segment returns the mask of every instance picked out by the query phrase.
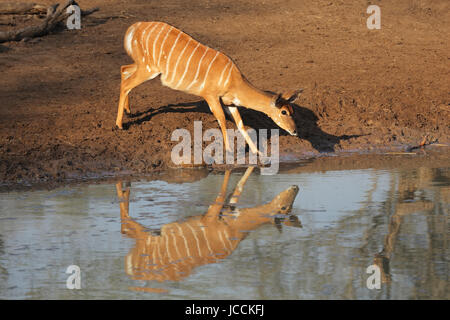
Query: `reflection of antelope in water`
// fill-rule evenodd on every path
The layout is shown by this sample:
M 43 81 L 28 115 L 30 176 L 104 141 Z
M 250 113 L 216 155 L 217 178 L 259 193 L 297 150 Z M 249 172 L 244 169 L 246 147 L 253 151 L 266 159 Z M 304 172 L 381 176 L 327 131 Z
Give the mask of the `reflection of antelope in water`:
M 254 230 L 264 224 L 282 221 L 286 225 L 302 227 L 297 217 L 289 214 L 298 191 L 298 186 L 292 186 L 279 194 L 269 203 L 256 207 L 239 209 L 235 208 L 244 186 L 253 169 L 251 166 L 238 183 L 230 199 L 226 201 L 226 191 L 231 171 L 226 171 L 222 186 L 214 204 L 210 206 L 204 215 L 190 217 L 186 221 L 170 223 L 162 227 L 159 235 L 154 235 L 129 217 L 129 186 L 123 192 L 121 181 L 116 185 L 118 196 L 123 199 L 120 204 L 122 227 L 121 232 L 136 240 L 136 245 L 126 257 L 125 268 L 128 275 L 137 280 L 177 281 L 189 275 L 195 267 L 216 262 L 229 256 L 237 247 L 240 242 L 248 235 L 248 231 Z
M 426 168 L 419 168 L 417 171 L 417 176 L 415 180 L 401 172 L 398 182 L 398 188 L 397 192 L 399 196 L 395 205 L 395 210 L 389 221 L 388 232 L 385 238 L 382 251 L 376 254 L 373 262 L 380 267 L 382 282 L 387 283 L 391 282 L 390 267 L 390 261 L 400 229 L 404 217 L 413 213 L 425 210 L 431 210 L 433 207 L 433 203 L 427 200 L 409 201 L 414 199 L 414 193 L 418 190 L 427 188 L 433 179 L 433 173 L 432 169 Z M 392 185 L 391 191 L 394 192 L 396 185 Z

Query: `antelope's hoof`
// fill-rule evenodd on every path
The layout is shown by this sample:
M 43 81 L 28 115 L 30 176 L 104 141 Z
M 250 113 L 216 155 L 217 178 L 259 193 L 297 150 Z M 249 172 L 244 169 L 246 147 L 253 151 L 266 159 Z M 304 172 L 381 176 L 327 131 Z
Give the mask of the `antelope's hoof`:
M 119 127 L 117 124 L 113 126 L 112 131 L 124 130 L 122 129 L 124 128 Z
M 132 118 L 133 116 L 134 115 L 130 112 L 132 111 L 128 112 L 125 112 L 125 116 L 128 118 Z

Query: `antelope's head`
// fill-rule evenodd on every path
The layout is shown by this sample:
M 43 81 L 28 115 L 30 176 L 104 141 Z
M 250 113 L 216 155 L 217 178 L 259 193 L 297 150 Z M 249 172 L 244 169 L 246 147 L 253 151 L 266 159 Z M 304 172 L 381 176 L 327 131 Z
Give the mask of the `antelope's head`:
M 294 185 L 282 192 L 276 197 L 270 203 L 273 209 L 271 216 L 274 217 L 273 223 L 281 233 L 282 230 L 282 225 L 294 227 L 302 228 L 301 222 L 296 215 L 290 215 L 294 201 L 299 191 L 298 186 Z
M 291 212 L 293 203 L 299 191 L 299 187 L 295 185 L 293 185 L 279 194 L 271 201 L 270 206 L 272 210 L 272 214 L 270 215 L 287 215 Z
M 275 111 L 272 118 L 277 125 L 286 131 L 290 134 L 296 136 L 297 134 L 297 130 L 295 122 L 293 117 L 294 115 L 292 104 L 299 96 L 304 89 L 300 89 L 291 94 L 280 94 L 275 97 L 272 103 L 272 106 L 276 107 Z

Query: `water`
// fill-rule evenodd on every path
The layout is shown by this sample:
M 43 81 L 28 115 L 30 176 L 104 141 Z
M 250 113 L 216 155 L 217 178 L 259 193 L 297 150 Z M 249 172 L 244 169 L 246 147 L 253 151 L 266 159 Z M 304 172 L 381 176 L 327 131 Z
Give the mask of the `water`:
M 243 169 L 230 174 L 227 193 L 233 192 L 239 180 L 243 185 L 240 197 L 231 198 L 231 205 L 222 207 L 221 188 L 228 177 L 227 173 L 203 175 L 187 183 L 170 183 L 161 180 L 147 181 L 132 181 L 130 187 L 125 183 L 83 184 L 46 191 L 42 190 L 0 193 L 0 298 L 7 299 L 339 299 L 449 299 L 448 286 L 450 174 L 448 167 L 429 167 L 419 160 L 406 168 L 370 168 L 354 170 L 333 170 L 311 169 L 306 165 L 287 169 L 275 176 L 261 176 L 257 170 L 249 173 L 246 182 Z M 81 290 L 68 290 L 66 268 L 75 264 L 81 269 Z M 381 266 L 381 289 L 367 289 L 367 267 L 374 264 Z

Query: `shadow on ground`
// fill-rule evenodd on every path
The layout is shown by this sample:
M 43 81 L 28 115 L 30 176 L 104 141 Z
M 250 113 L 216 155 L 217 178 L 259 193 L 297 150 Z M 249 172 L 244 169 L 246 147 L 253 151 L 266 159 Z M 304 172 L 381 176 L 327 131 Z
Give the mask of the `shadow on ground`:
M 337 136 L 325 132 L 319 127 L 317 123 L 319 119 L 312 111 L 305 107 L 294 104 L 294 117 L 299 133 L 298 138 L 306 140 L 310 142 L 313 148 L 319 152 L 335 152 L 335 146 L 343 140 L 347 140 L 353 138 L 359 137 L 362 135 L 345 135 Z M 124 123 L 124 129 L 128 129 L 130 126 L 139 125 L 150 120 L 155 116 L 159 114 L 172 113 L 183 113 L 194 112 L 210 114 L 211 113 L 206 101 L 202 100 L 194 102 L 171 104 L 155 109 L 149 109 L 143 112 L 132 113 L 127 117 L 132 120 Z M 279 127 L 269 118 L 263 114 L 253 110 L 240 107 L 239 110 L 246 126 L 249 126 L 259 132 L 259 129 L 268 129 L 268 135 L 270 138 L 270 129 L 279 129 Z M 290 135 L 283 130 L 280 130 L 280 136 Z M 227 115 L 228 120 L 234 121 Z

